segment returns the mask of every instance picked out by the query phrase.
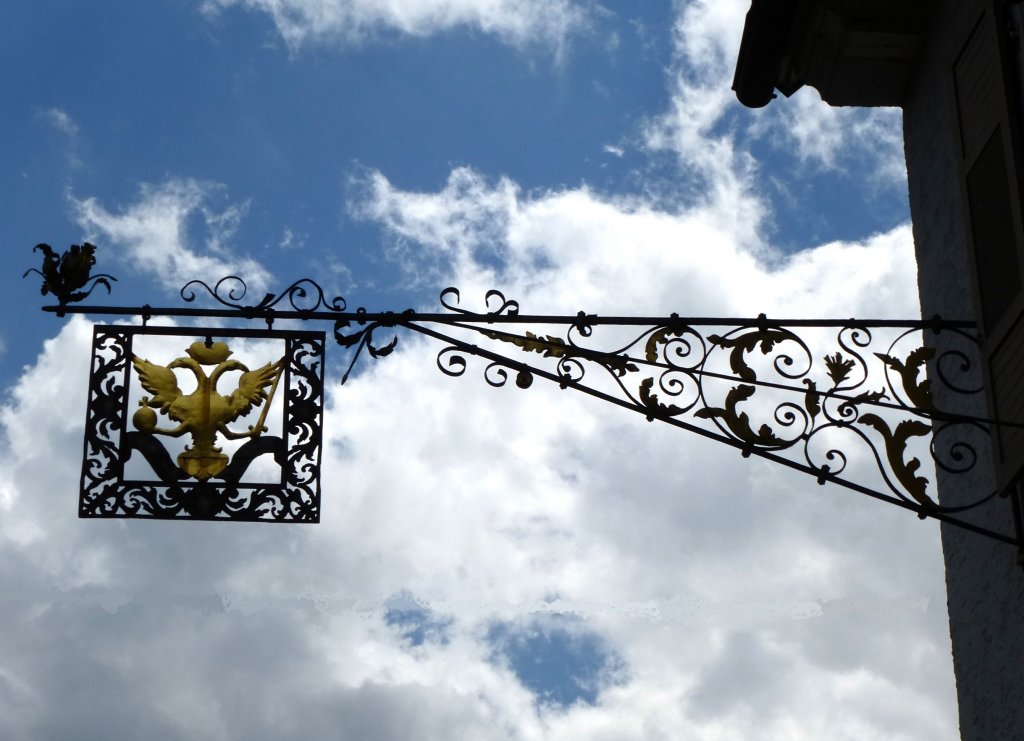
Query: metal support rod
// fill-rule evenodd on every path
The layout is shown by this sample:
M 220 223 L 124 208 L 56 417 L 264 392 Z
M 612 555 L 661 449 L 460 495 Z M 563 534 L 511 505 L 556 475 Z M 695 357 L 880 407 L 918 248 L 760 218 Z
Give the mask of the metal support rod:
M 844 319 L 794 319 L 714 317 L 686 317 L 675 314 L 667 316 L 601 316 L 594 314 L 562 315 L 527 314 L 458 314 L 414 311 L 394 312 L 343 311 L 251 309 L 203 309 L 195 308 L 62 305 L 41 307 L 44 311 L 63 316 L 67 314 L 91 314 L 109 316 L 134 316 L 149 319 L 159 316 L 174 318 L 238 318 L 257 320 L 288 320 L 349 322 L 361 325 L 375 323 L 384 326 L 394 326 L 408 321 L 448 324 L 541 324 L 571 326 L 589 325 L 650 326 L 764 326 L 770 328 L 792 327 L 930 329 L 936 327 L 936 320 Z M 976 328 L 975 322 L 939 319 L 942 328 L 967 330 Z
M 1021 495 L 1021 487 L 1024 482 L 1019 478 L 1012 486 L 1009 495 L 1011 502 L 1012 512 L 1017 539 L 1018 551 L 1018 565 L 1024 567 L 1024 508 L 1022 508 Z

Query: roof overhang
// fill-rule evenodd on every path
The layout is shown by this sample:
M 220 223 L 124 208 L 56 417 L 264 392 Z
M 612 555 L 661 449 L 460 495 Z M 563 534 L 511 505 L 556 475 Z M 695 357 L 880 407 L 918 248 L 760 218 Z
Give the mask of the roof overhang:
M 873 106 L 897 106 L 902 104 L 924 40 L 926 24 L 924 0 L 752 0 L 746 19 L 733 85 L 738 98 L 743 105 L 754 108 L 765 106 L 774 98 L 776 89 L 788 97 L 805 84 L 816 88 L 823 99 L 831 105 Z

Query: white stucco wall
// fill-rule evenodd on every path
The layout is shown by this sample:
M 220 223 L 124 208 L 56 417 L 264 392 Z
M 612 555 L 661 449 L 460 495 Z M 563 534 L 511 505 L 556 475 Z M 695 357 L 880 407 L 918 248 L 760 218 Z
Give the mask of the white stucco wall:
M 919 268 L 919 290 L 923 317 L 974 318 L 972 282 L 957 157 L 959 141 L 950 71 L 967 23 L 980 12 L 981 0 L 934 0 L 929 10 L 933 25 L 923 59 L 903 110 L 912 220 Z M 965 741 L 999 741 L 1024 740 L 1024 569 L 1018 563 L 1014 548 L 944 524 L 941 532 L 947 571 L 948 606 L 962 737 Z M 980 449 L 981 459 L 970 475 L 939 475 L 939 494 L 943 506 L 961 505 L 995 489 L 990 449 Z M 1013 527 L 1009 501 L 1000 500 L 967 518 L 992 529 L 1012 535 Z M 964 408 L 933 379 L 937 406 L 984 415 L 987 411 L 980 395 Z M 974 382 L 981 383 L 979 360 L 975 359 Z

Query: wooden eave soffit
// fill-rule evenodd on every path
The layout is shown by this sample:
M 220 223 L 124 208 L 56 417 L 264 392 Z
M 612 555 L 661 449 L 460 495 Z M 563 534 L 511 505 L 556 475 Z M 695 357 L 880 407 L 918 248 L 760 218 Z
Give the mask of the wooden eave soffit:
M 749 107 L 762 107 L 775 97 L 776 89 L 788 97 L 805 84 L 816 88 L 824 101 L 832 105 L 871 106 L 901 106 L 925 38 L 926 16 L 923 0 L 753 0 L 746 19 L 733 86 L 741 103 Z

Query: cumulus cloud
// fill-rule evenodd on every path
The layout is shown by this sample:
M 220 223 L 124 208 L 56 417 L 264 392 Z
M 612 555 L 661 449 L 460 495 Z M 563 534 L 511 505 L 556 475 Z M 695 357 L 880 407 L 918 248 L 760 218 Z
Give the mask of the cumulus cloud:
M 647 147 L 655 151 L 667 151 L 676 155 L 685 169 L 691 170 L 729 198 L 751 197 L 751 191 L 757 188 L 757 164 L 749 154 L 749 143 L 764 140 L 778 152 L 789 153 L 804 169 L 843 172 L 870 173 L 878 187 L 904 189 L 906 174 L 903 155 L 900 111 L 892 109 L 834 108 L 824 104 L 815 90 L 806 86 L 788 99 L 781 97 L 759 111 L 739 110 L 731 86 L 745 13 L 751 5 L 747 0 L 695 0 L 682 5 L 673 29 L 675 58 L 670 70 L 670 107 L 649 120 L 644 132 Z M 720 166 L 724 161 L 732 164 L 727 169 Z
M 410 420 L 443 414 L 426 429 L 463 429 L 453 444 L 469 473 L 417 468 L 416 479 L 452 493 L 405 514 L 396 497 L 388 512 L 447 534 L 447 517 L 474 510 L 461 492 L 515 492 L 516 507 L 503 514 L 491 499 L 452 552 L 414 553 L 409 558 L 463 574 L 509 562 L 532 576 L 525 582 L 508 573 L 492 582 L 472 582 L 473 606 L 444 605 L 472 623 L 491 610 L 514 617 L 514 606 L 551 600 L 551 611 L 577 611 L 621 652 L 631 681 L 607 688 L 593 709 L 566 712 L 564 726 L 580 733 L 597 727 L 631 738 L 629 719 L 671 737 L 693 732 L 723 738 L 836 736 L 849 739 L 890 732 L 916 737 L 951 736 L 956 726 L 949 681 L 940 689 L 911 681 L 913 672 L 943 672 L 947 647 L 937 532 L 919 530 L 904 514 L 763 465 L 683 434 L 620 418 L 621 413 L 542 389 L 488 399 L 461 379 L 457 406 L 423 378 L 407 401 Z M 729 204 L 702 203 L 678 214 L 659 211 L 630 197 L 613 198 L 578 189 L 525 194 L 510 181 L 459 168 L 437 193 L 404 192 L 378 172 L 365 173 L 355 212 L 380 223 L 412 274 L 424 266 L 463 289 L 464 300 L 480 303 L 485 288 L 504 287 L 525 312 L 635 314 L 815 316 L 914 316 L 917 310 L 912 240 L 908 225 L 852 243 L 831 243 L 784 257 L 763 243 L 748 247 L 746 229 L 730 219 Z M 380 418 L 397 399 L 376 397 L 369 389 L 414 377 L 416 362 L 430 365 L 431 349 L 415 344 L 351 382 L 353 394 L 373 404 L 354 416 L 366 420 Z M 890 660 L 879 634 L 913 642 L 919 662 L 913 670 Z M 494 528 L 487 553 L 471 563 L 458 558 L 489 527 Z M 911 687 L 907 703 L 879 710 L 878 700 L 887 687 Z M 453 594 L 433 575 L 411 589 L 430 600 Z M 428 441 L 414 444 L 410 460 L 437 460 L 442 448 Z M 368 430 L 352 429 L 344 447 L 358 460 L 362 446 Z M 851 594 L 855 617 L 826 608 L 841 594 Z M 771 685 L 731 692 L 741 678 L 771 678 Z M 401 488 L 390 471 L 379 482 L 383 493 Z M 397 534 L 380 543 L 381 553 L 400 549 Z M 386 471 L 387 452 L 381 450 L 372 469 Z M 884 565 L 889 558 L 906 565 L 896 572 Z M 851 649 L 839 655 L 824 647 L 839 645 Z M 696 643 L 681 636 L 692 632 L 705 636 Z
M 105 734 L 197 739 L 330 737 L 508 739 L 648 738 L 952 738 L 955 734 L 937 531 L 906 514 L 785 472 L 547 384 L 491 389 L 476 362 L 462 379 L 445 377 L 434 365 L 439 346 L 402 335 L 397 353 L 367 366 L 343 388 L 329 382 L 323 467 L 324 519 L 318 527 L 165 522 L 82 522 L 74 519 L 80 437 L 84 390 L 90 326 L 74 317 L 19 382 L 0 413 L 4 434 L 0 575 L 7 585 L 0 609 L 13 648 L 4 656 L 3 726 L 15 739 Z M 450 231 L 451 213 L 501 215 L 498 235 L 511 257 L 499 276 L 526 308 L 575 309 L 582 290 L 589 310 L 648 295 L 659 308 L 684 302 L 694 311 L 744 307 L 742 292 L 714 290 L 729 278 L 716 258 L 741 270 L 768 310 L 864 306 L 875 290 L 904 297 L 913 272 L 906 228 L 858 244 L 825 246 L 772 268 L 748 257 L 721 236 L 715 252 L 685 253 L 697 221 L 603 201 L 583 191 L 523 198 L 515 187 L 478 178 L 479 208 L 470 189 L 453 201 L 444 192 L 407 194 L 379 180 L 386 215 L 423 249 L 459 255 L 447 277 L 465 287 L 499 275 L 471 258 L 479 230 Z M 846 284 L 863 260 L 888 254 L 892 267 Z M 563 656 L 556 670 L 538 672 L 537 653 Z M 335 380 L 344 361 L 332 350 L 327 376 Z M 490 191 L 511 188 L 502 212 Z
M 266 285 L 268 274 L 254 259 L 234 257 L 229 248 L 230 240 L 247 208 L 246 204 L 231 204 L 219 209 L 212 205 L 222 193 L 223 186 L 190 179 L 171 179 L 156 185 L 142 184 L 137 201 L 111 212 L 92 196 L 80 199 L 70 194 L 74 218 L 90 239 L 114 248 L 136 269 L 158 279 L 169 290 L 176 291 L 190 280 L 212 276 L 239 275 L 255 288 Z
M 772 103 L 770 114 L 757 116 L 750 132 L 756 137 L 769 139 L 777 148 L 791 151 L 802 163 L 825 170 L 842 171 L 854 167 L 861 173 L 866 159 L 873 164 L 867 171 L 877 184 L 903 187 L 907 178 L 903 155 L 902 112 L 896 108 L 873 109 L 829 106 L 822 102 L 818 93 L 813 88 L 803 87 L 787 100 Z
M 955 737 L 956 725 L 937 534 L 912 528 L 903 514 L 755 462 L 737 466 L 735 453 L 671 430 L 634 427 L 611 411 L 531 388 L 528 398 L 486 400 L 457 446 L 467 460 L 491 460 L 490 468 L 447 482 L 457 492 L 464 486 L 489 491 L 506 463 L 521 471 L 507 480 L 535 524 L 506 528 L 518 536 L 514 550 L 495 537 L 485 561 L 491 569 L 510 559 L 520 570 L 538 564 L 527 589 L 511 575 L 486 583 L 472 582 L 473 605 L 444 606 L 472 624 L 492 610 L 514 620 L 517 606 L 549 600 L 551 610 L 577 612 L 621 655 L 629 681 L 606 687 L 593 707 L 576 706 L 548 722 L 550 739 L 603 732 L 621 738 L 696 735 L 723 738 Z M 744 4 L 699 2 L 686 5 L 679 16 L 671 108 L 648 123 L 646 147 L 677 155 L 684 174 L 700 184 L 670 212 L 639 196 L 598 194 L 584 187 L 524 193 L 512 180 L 457 167 L 438 192 L 404 192 L 375 170 L 358 174 L 351 213 L 381 225 L 390 251 L 411 279 L 454 282 L 479 301 L 485 289 L 499 286 L 527 312 L 716 315 L 914 317 L 918 312 L 912 238 L 907 224 L 856 241 L 824 244 L 786 256 L 766 241 L 761 229 L 772 210 L 757 186 L 758 166 L 747 150 L 751 136 L 787 146 L 766 123 L 745 132 L 728 89 Z M 854 153 L 867 153 L 898 176 L 902 163 L 892 142 L 899 138 L 890 112 L 805 118 L 799 156 L 808 166 L 839 170 Z M 411 377 L 411 357 L 432 352 L 414 343 L 389 365 L 381 364 L 353 382 L 355 387 Z M 438 579 L 410 588 L 431 600 L 450 594 Z M 417 557 L 466 574 L 469 562 L 423 553 Z M 915 659 L 909 668 L 884 647 L 906 641 Z M 433 396 L 410 417 L 435 409 L 453 415 L 449 404 Z M 460 409 L 477 397 L 473 389 L 460 391 Z M 494 509 L 477 522 L 508 522 Z M 501 428 L 501 439 L 486 447 L 491 426 Z M 946 676 L 941 687 L 919 680 L 923 676 Z M 362 419 L 387 413 L 377 401 Z M 358 458 L 358 433 L 344 446 Z M 907 701 L 886 701 L 897 686 Z M 444 529 L 443 513 L 425 529 Z M 398 549 L 398 541 L 387 540 L 380 550 Z
M 293 50 L 309 42 L 355 44 L 386 33 L 423 37 L 462 27 L 492 35 L 513 46 L 522 47 L 543 44 L 560 51 L 573 31 L 585 26 L 588 15 L 587 4 L 570 0 L 400 0 L 384 3 L 373 0 L 206 0 L 202 7 L 207 14 L 215 15 L 230 7 L 237 6 L 269 14 L 281 36 Z
M 678 157 L 681 177 L 691 180 L 691 191 L 716 213 L 728 204 L 734 212 L 731 222 L 749 227 L 742 237 L 748 246 L 757 240 L 757 234 L 766 216 L 763 202 L 756 195 L 756 163 L 751 155 L 736 143 L 735 127 L 729 125 L 728 112 L 736 106 L 729 84 L 738 48 L 737 28 L 741 29 L 743 16 L 748 6 L 739 0 L 712 2 L 698 1 L 682 5 L 673 29 L 674 58 L 669 70 L 670 97 L 668 110 L 651 118 L 644 127 L 643 136 L 648 151 L 668 151 Z
M 349 210 L 355 218 L 375 221 L 386 225 L 390 239 L 387 245 L 387 254 L 404 272 L 408 281 L 434 286 L 450 270 L 453 263 L 468 267 L 474 264 L 474 257 L 484 250 L 495 256 L 494 248 L 503 238 L 510 216 L 517 208 L 517 185 L 504 177 L 494 186 L 489 186 L 483 176 L 469 168 L 458 168 L 450 174 L 445 189 L 438 194 L 397 192 L 380 171 L 367 170 L 351 178 Z M 431 252 L 421 251 L 422 244 L 430 244 Z
M 632 197 L 602 196 L 583 188 L 524 195 L 507 177 L 492 181 L 468 167 L 453 170 L 444 188 L 434 194 L 397 190 L 380 171 L 361 174 L 351 212 L 383 226 L 397 260 L 413 279 L 429 273 L 432 283 L 457 274 L 479 288 L 500 284 L 525 285 L 546 312 L 557 306 L 604 313 L 630 311 L 650 314 L 678 312 L 692 316 L 697 307 L 711 315 L 755 315 L 762 311 L 792 315 L 913 316 L 917 310 L 915 294 L 904 289 L 914 285 L 916 268 L 908 226 L 856 243 L 835 243 L 785 257 L 757 238 L 751 245 L 748 227 L 735 219 L 734 205 L 724 202 L 702 203 L 680 214 L 661 211 Z

